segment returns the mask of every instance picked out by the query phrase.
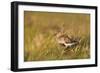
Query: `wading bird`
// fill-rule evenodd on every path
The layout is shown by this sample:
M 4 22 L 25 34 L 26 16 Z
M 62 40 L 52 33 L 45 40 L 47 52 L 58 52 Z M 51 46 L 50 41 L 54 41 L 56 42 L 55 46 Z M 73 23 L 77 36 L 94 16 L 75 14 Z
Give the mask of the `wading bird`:
M 56 39 L 57 43 L 60 43 L 58 44 L 65 46 L 63 47 L 67 48 L 77 45 L 79 43 L 79 39 L 77 37 L 77 39 L 73 37 L 69 37 L 69 36 L 64 34 L 60 32 L 61 33 L 57 33 L 56 35 Z

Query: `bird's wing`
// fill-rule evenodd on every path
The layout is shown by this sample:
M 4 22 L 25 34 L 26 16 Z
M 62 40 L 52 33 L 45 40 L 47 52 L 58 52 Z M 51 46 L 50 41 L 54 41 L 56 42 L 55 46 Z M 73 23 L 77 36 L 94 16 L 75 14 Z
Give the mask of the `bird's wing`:
M 71 43 L 72 42 L 71 39 L 70 39 L 66 37 L 64 39 L 66 43 Z

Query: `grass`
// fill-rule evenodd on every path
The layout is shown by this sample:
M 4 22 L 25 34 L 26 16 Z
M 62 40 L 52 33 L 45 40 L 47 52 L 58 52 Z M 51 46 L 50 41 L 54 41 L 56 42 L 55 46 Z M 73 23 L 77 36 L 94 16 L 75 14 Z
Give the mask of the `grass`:
M 25 11 L 24 14 L 24 24 L 25 22 L 24 31 L 24 61 L 37 61 L 54 60 L 63 60 L 82 59 L 86 59 L 90 58 L 90 15 L 88 14 L 66 13 L 57 13 L 41 12 L 37 12 Z M 55 32 L 56 32 L 60 30 L 64 30 L 65 33 L 71 36 L 79 37 L 81 38 L 80 42 L 77 46 L 65 49 L 66 48 L 62 46 L 57 43 L 54 36 Z

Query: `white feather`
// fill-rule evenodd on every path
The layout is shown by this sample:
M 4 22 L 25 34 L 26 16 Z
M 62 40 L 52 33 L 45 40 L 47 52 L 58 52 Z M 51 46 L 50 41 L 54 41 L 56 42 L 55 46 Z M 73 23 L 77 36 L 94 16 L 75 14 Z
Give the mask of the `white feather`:
M 65 48 L 70 47 L 76 44 L 74 43 L 65 43 L 63 44 L 67 47 Z

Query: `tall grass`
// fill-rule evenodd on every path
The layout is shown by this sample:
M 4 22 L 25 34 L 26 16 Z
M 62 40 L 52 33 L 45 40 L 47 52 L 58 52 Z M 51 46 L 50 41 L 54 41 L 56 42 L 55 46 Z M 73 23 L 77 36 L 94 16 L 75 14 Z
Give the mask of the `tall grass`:
M 90 16 L 89 14 L 85 14 L 69 13 L 57 13 L 41 12 L 37 12 L 25 11 L 24 14 L 24 24 L 25 22 L 24 31 L 24 61 L 37 61 L 54 60 L 59 60 L 80 59 L 85 59 L 90 58 Z M 76 46 L 69 48 L 66 49 L 66 48 L 58 44 L 55 39 L 56 39 L 54 35 L 55 33 L 56 32 L 61 30 L 64 30 L 64 32 L 71 36 L 79 37 L 81 38 L 80 43 Z

